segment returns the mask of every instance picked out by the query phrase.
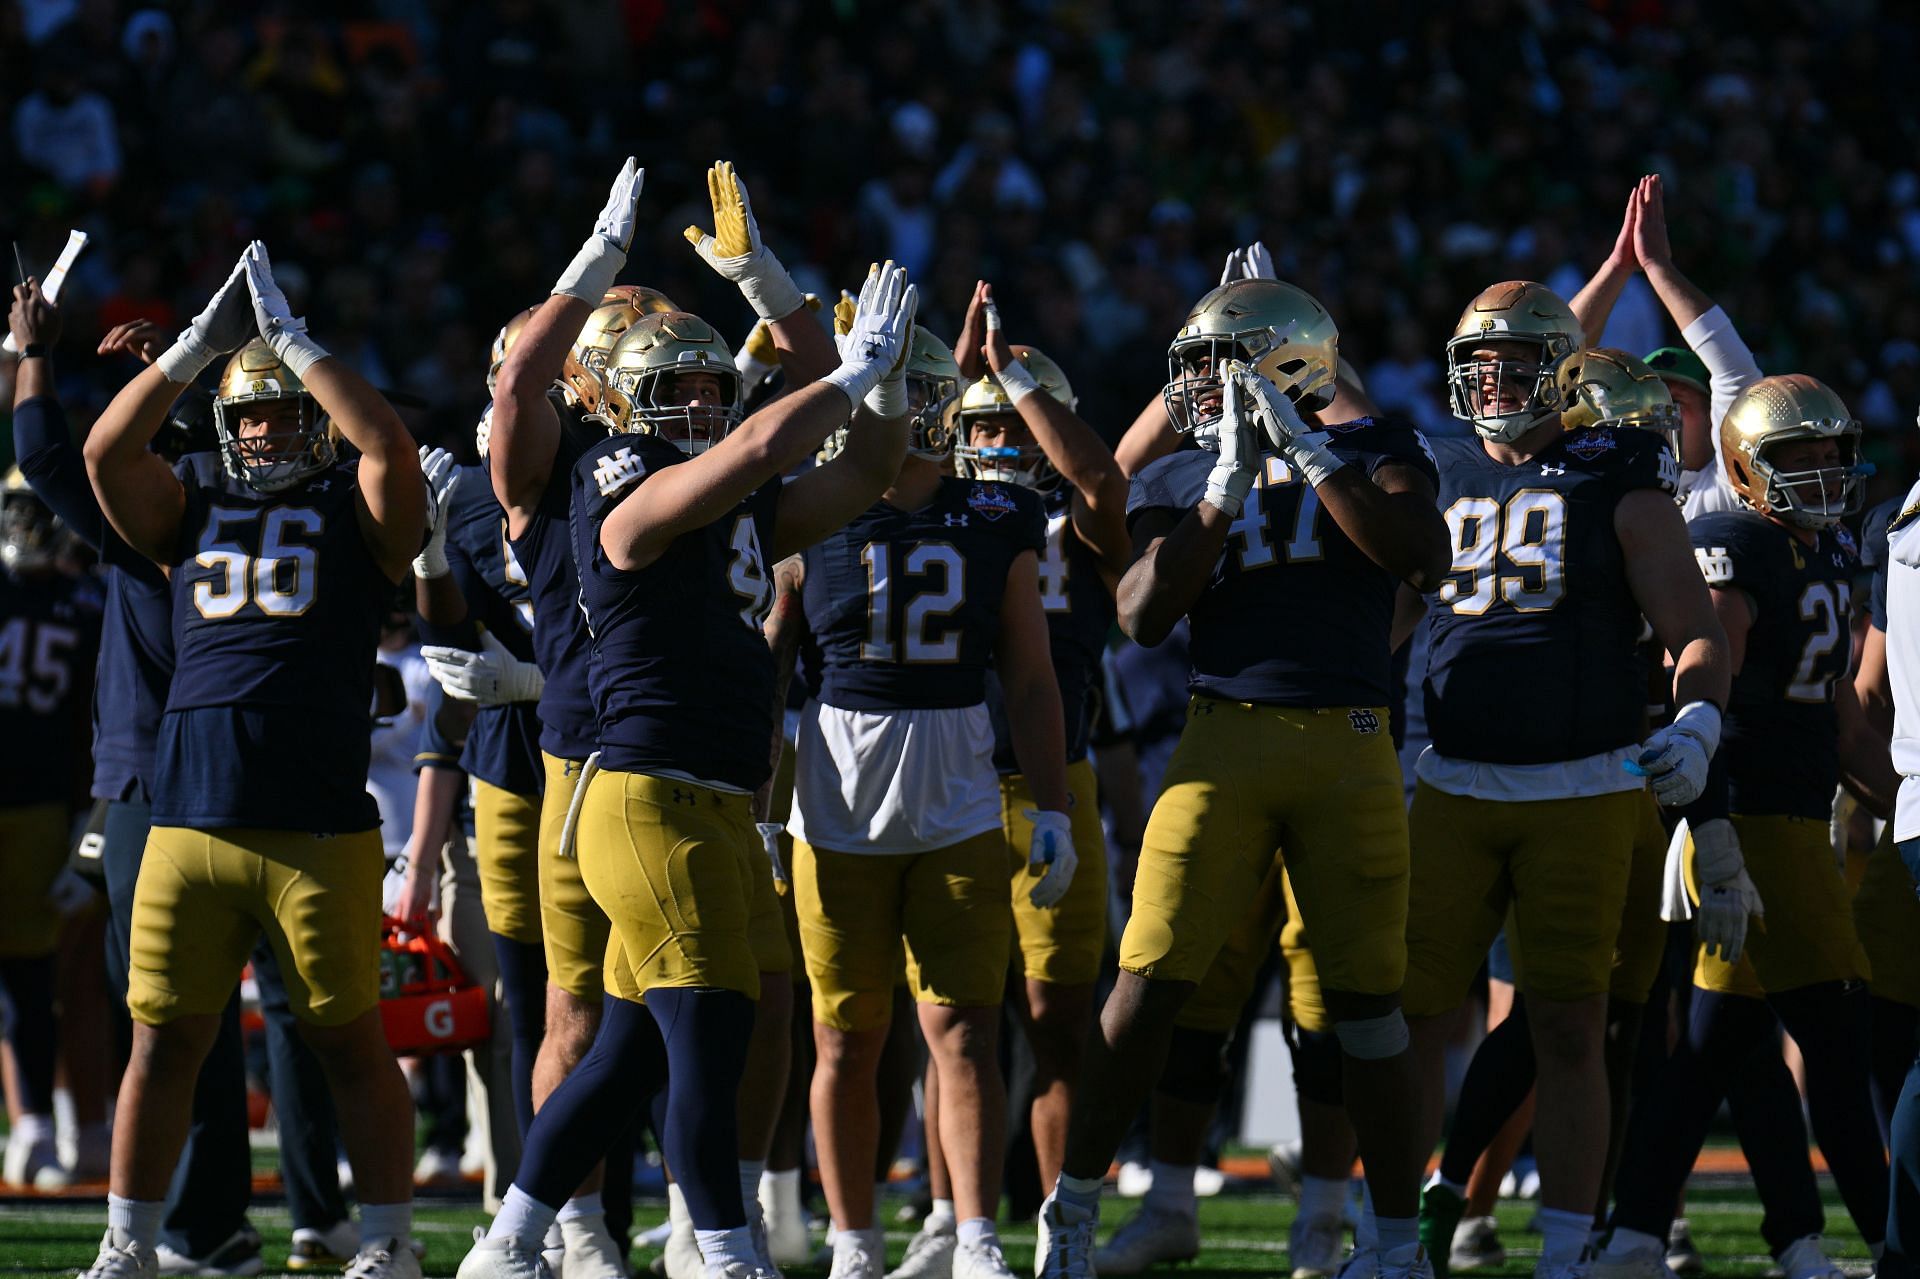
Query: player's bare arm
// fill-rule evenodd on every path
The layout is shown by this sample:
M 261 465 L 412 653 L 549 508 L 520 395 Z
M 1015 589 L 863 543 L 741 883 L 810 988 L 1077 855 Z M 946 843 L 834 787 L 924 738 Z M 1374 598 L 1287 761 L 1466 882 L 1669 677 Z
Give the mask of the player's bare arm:
M 1030 550 L 1021 552 L 1009 567 L 995 651 L 1015 756 L 1039 809 L 1064 813 L 1068 807 L 1064 720 L 1046 620 L 1039 592 L 1038 556 Z
M 917 292 L 906 282 L 904 270 L 888 265 L 868 278 L 840 366 L 824 380 L 762 408 L 712 448 L 686 462 L 652 474 L 635 487 L 604 520 L 599 534 L 602 548 L 615 568 L 631 572 L 650 564 L 678 535 L 705 525 L 733 507 L 766 480 L 791 468 L 817 447 L 893 371 L 909 344 Z M 904 416 L 904 388 L 898 413 Z
M 638 200 L 645 174 L 630 156 L 613 184 L 591 233 L 557 282 L 552 293 L 529 320 L 501 366 L 495 388 L 488 461 L 495 494 L 508 513 L 510 538 L 522 536 L 550 478 L 561 430 L 559 418 L 546 394 L 563 370 L 567 355 L 592 309 L 600 303 L 626 261 L 635 230 Z
M 1204 501 L 1178 518 L 1165 511 L 1148 512 L 1134 523 L 1135 561 L 1122 577 L 1116 593 L 1120 627 L 1131 639 L 1147 648 L 1159 645 L 1200 597 L 1224 547 L 1235 517 Z
M 89 476 L 106 518 L 128 545 L 162 565 L 173 559 L 186 504 L 185 491 L 166 463 L 148 447 L 180 393 L 216 359 L 238 349 L 253 336 L 256 324 L 245 274 L 245 255 L 207 305 L 170 348 L 124 387 L 97 420 L 82 449 Z
M 1069 513 L 1075 533 L 1095 551 L 1110 582 L 1117 581 L 1131 559 L 1131 547 L 1125 524 L 1127 477 L 1107 444 L 1074 410 L 1054 396 L 1036 393 L 1040 387 L 1018 361 L 1002 327 L 988 282 L 979 281 L 970 304 L 965 332 L 983 331 L 986 362 L 1041 449 L 1074 490 Z
M 1843 678 L 1834 684 L 1834 701 L 1838 733 L 1837 749 L 1843 785 L 1876 816 L 1888 821 L 1893 817 L 1901 776 L 1892 764 L 1889 735 L 1879 731 L 1863 705 L 1854 682 Z
M 1624 556 L 1629 585 L 1635 599 L 1663 646 L 1673 655 L 1676 706 L 1705 701 L 1719 708 L 1726 705 L 1735 664 L 1726 634 L 1693 556 L 1681 515 L 1667 491 L 1651 487 L 1627 494 L 1615 506 L 1614 525 Z
M 759 318 L 792 385 L 803 386 L 829 374 L 839 362 L 833 343 L 778 258 L 764 244 L 744 185 L 730 161 L 719 161 L 708 168 L 707 181 L 715 229 L 710 233 L 697 226 L 688 226 L 683 233 L 699 255 L 721 276 L 736 284 Z
M 423 544 L 429 500 L 415 443 L 388 401 L 353 368 L 328 353 L 306 333 L 305 319 L 293 316 L 286 297 L 274 279 L 266 246 L 255 240 L 242 258 L 253 315 L 262 337 L 291 372 L 302 381 L 322 411 L 361 455 L 357 474 L 356 499 L 362 531 L 380 567 L 392 581 L 400 581 Z
M 1449 569 L 1450 546 L 1446 526 L 1436 506 L 1437 493 L 1430 479 L 1411 466 L 1390 462 L 1378 468 L 1370 479 L 1353 466 L 1341 466 L 1315 488 L 1320 502 L 1347 535 L 1374 562 L 1420 592 L 1436 590 Z
M 874 503 L 896 478 L 907 449 L 907 415 L 881 419 L 864 404 L 856 409 L 849 424 L 844 446 L 832 459 L 801 474 L 784 488 L 776 515 L 773 555 L 789 557 L 827 536 Z
M 1114 450 L 1115 459 L 1123 474 L 1131 479 L 1152 462 L 1177 450 L 1180 441 L 1163 397 L 1157 394 L 1142 409 Z

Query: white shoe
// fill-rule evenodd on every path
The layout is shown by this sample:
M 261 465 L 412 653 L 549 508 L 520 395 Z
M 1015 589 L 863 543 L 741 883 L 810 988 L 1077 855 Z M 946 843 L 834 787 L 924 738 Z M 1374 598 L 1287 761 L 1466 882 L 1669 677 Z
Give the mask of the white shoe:
M 1503 1267 L 1507 1262 L 1507 1253 L 1497 1233 L 1497 1219 L 1492 1216 L 1468 1217 L 1461 1220 L 1455 1230 L 1449 1251 L 1449 1271 L 1468 1271 Z
M 956 1224 L 950 1220 L 942 1222 L 931 1219 L 909 1242 L 901 1266 L 886 1274 L 885 1279 L 953 1279 L 957 1243 Z
M 419 1258 L 412 1249 L 410 1240 L 405 1243 L 397 1239 L 389 1238 L 384 1240 L 363 1242 L 359 1251 L 344 1272 L 344 1279 L 421 1279 L 422 1271 Z
M 292 1231 L 288 1268 L 292 1271 L 323 1270 L 339 1270 L 349 1263 L 359 1250 L 359 1233 L 356 1223 L 351 1220 L 343 1220 L 324 1230 L 303 1227 Z
M 884 1279 L 884 1254 L 877 1255 L 869 1251 L 853 1231 L 836 1236 L 833 1246 L 831 1264 L 828 1279 Z
M 564 1243 L 563 1264 L 565 1274 L 571 1279 L 626 1279 L 627 1271 L 621 1260 L 620 1248 L 608 1229 L 603 1214 L 590 1214 L 570 1218 L 559 1223 Z
M 1153 1179 L 1150 1165 L 1136 1162 L 1125 1162 L 1120 1167 L 1116 1180 L 1116 1191 L 1121 1197 L 1132 1198 L 1142 1198 L 1151 1187 Z
M 1096 1212 L 1061 1203 L 1051 1193 L 1043 1204 L 1038 1217 L 1038 1246 L 1036 1250 L 1036 1273 L 1046 1279 L 1093 1279 L 1096 1274 L 1093 1257 L 1098 1221 Z
M 1794 1241 L 1779 1256 L 1778 1263 L 1787 1279 L 1846 1279 L 1845 1272 L 1824 1253 L 1822 1237 L 1816 1233 Z
M 663 1251 L 662 1260 L 667 1279 L 704 1279 L 706 1264 L 700 1252 L 692 1221 L 688 1218 L 674 1221 Z M 574 1279 L 571 1270 L 571 1250 L 569 1250 L 569 1271 L 567 1279 Z
M 123 1237 L 116 1238 L 116 1232 L 110 1229 L 103 1235 L 98 1255 L 90 1268 L 79 1279 L 158 1279 L 157 1255 L 154 1251 Z
M 1288 1254 L 1293 1279 L 1327 1279 L 1340 1269 L 1342 1253 L 1346 1242 L 1345 1224 L 1340 1217 L 1324 1215 L 1312 1217 L 1297 1216 L 1289 1229 Z
M 70 1180 L 59 1158 L 57 1140 L 50 1130 L 46 1135 L 29 1140 L 14 1136 L 8 1138 L 3 1163 L 0 1163 L 0 1180 L 18 1186 L 52 1190 L 64 1188 Z
M 1006 1261 L 998 1238 L 989 1236 L 971 1245 L 957 1245 L 952 1253 L 951 1268 L 952 1279 L 1013 1279 L 1013 1274 Z
M 1676 1218 L 1669 1230 L 1666 1260 L 1669 1268 L 1678 1275 L 1693 1276 L 1705 1273 L 1705 1260 L 1691 1236 L 1689 1222 L 1684 1218 Z M 1817 1241 L 1819 1236 L 1809 1236 Z
M 249 1226 L 243 1225 L 234 1235 L 202 1257 L 191 1257 L 176 1251 L 164 1242 L 156 1246 L 157 1270 L 161 1276 L 251 1276 L 260 1274 L 264 1267 L 261 1254 L 262 1238 Z
M 1202 1164 L 1195 1168 L 1194 1185 L 1194 1192 L 1197 1197 L 1205 1198 L 1219 1195 L 1226 1185 L 1226 1176 L 1218 1167 Z
M 1129 1220 L 1122 1224 L 1093 1255 L 1093 1266 L 1098 1274 L 1124 1275 L 1137 1274 L 1161 1263 L 1190 1261 L 1196 1258 L 1199 1250 L 1199 1238 L 1196 1219 L 1183 1213 L 1159 1207 L 1150 1202 Z
M 759 1264 L 734 1263 L 729 1265 L 717 1265 L 707 1266 L 703 1272 L 703 1279 L 779 1279 L 779 1271 L 770 1270 Z
M 1536 1268 L 1537 1279 L 1564 1279 L 1560 1272 L 1570 1271 L 1593 1279 L 1677 1279 L 1665 1260 L 1665 1245 L 1657 1240 L 1648 1244 L 1615 1249 L 1614 1245 L 1583 1263 L 1549 1269 L 1543 1259 Z
M 538 1245 L 530 1247 L 518 1240 L 509 1237 L 491 1238 L 479 1237 L 458 1268 L 457 1279 L 554 1279 Z
M 1356 1248 L 1336 1273 L 1341 1279 L 1435 1279 L 1431 1261 L 1423 1248 L 1417 1244 L 1386 1252 L 1371 1248 Z
M 433 1148 L 428 1148 L 420 1157 L 413 1172 L 413 1182 L 416 1187 L 444 1189 L 461 1185 L 463 1181 L 459 1157 Z

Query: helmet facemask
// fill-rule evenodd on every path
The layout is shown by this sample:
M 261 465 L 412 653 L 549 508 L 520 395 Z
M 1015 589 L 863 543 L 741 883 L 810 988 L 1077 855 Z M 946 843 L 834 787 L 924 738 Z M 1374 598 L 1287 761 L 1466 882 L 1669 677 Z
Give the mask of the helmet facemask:
M 607 397 L 616 429 L 655 436 L 675 445 L 690 456 L 702 453 L 720 441 L 743 420 L 740 378 L 736 370 L 710 362 L 679 369 L 659 369 L 635 376 L 625 371 L 618 373 Z M 671 379 L 683 373 L 705 373 L 720 382 L 723 402 L 693 405 L 663 401 Z
M 1570 351 L 1556 352 L 1554 341 L 1534 334 L 1503 332 L 1493 335 L 1469 335 L 1451 339 L 1446 348 L 1448 384 L 1454 415 L 1471 422 L 1484 439 L 1507 444 L 1552 418 L 1561 408 L 1564 400 L 1558 385 L 1559 366 Z M 1538 352 L 1534 357 L 1479 357 L 1474 353 L 1494 344 L 1528 344 Z M 1501 411 L 1503 403 L 1517 405 Z
M 1797 527 L 1816 530 L 1830 528 L 1859 510 L 1864 496 L 1866 479 L 1872 475 L 1874 467 L 1858 462 L 1859 424 L 1823 423 L 1800 430 L 1778 432 L 1761 442 L 1747 464 L 1764 487 L 1765 513 Z M 1799 440 L 1834 439 L 1840 450 L 1840 464 L 1792 471 L 1779 470 L 1768 456 L 1780 446 Z
M 911 455 L 937 461 L 944 460 L 955 452 L 959 425 L 957 410 L 959 383 L 956 377 L 917 372 L 910 368 L 906 374 L 906 383 L 909 400 L 909 430 L 908 451 Z
M 1061 486 L 1065 479 L 1038 444 L 1014 445 L 975 445 L 971 443 L 974 423 L 1005 414 L 1017 417 L 1015 411 L 1002 409 L 999 413 L 979 412 L 961 415 L 962 442 L 953 448 L 957 473 L 964 478 L 1015 485 L 1050 494 Z
M 1194 437 L 1202 447 L 1216 451 L 1224 400 L 1223 384 L 1216 370 L 1231 358 L 1255 367 L 1256 356 L 1243 335 L 1203 335 L 1175 340 L 1168 353 L 1169 380 L 1163 391 L 1163 401 L 1175 430 Z M 1288 359 L 1275 364 L 1268 376 L 1306 414 L 1319 413 L 1331 405 L 1337 389 L 1331 379 L 1310 390 L 1303 390 L 1299 379 L 1310 375 L 1311 363 L 1308 359 Z M 1268 352 L 1285 339 L 1262 344 Z

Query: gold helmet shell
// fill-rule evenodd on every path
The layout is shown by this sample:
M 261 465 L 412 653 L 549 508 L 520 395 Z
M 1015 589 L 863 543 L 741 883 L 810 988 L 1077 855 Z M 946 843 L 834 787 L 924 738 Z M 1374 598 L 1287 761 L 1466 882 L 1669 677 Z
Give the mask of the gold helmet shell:
M 1215 371 L 1227 357 L 1240 359 L 1272 381 L 1306 411 L 1317 411 L 1331 403 L 1339 363 L 1337 326 L 1328 310 L 1307 291 L 1284 281 L 1263 278 L 1233 280 L 1210 291 L 1196 303 L 1168 348 L 1169 380 L 1163 395 L 1175 429 L 1186 432 L 1211 426 L 1219 418 L 1220 379 Z
M 691 453 L 702 452 L 723 438 L 743 417 L 741 379 L 729 346 L 709 324 L 689 312 L 670 311 L 645 314 L 627 328 L 609 354 L 602 378 L 604 393 L 596 414 L 614 430 L 656 435 Z M 718 379 L 722 388 L 721 404 L 695 405 L 662 402 L 666 377 L 687 372 L 706 373 Z
M 1765 376 L 1742 391 L 1729 406 L 1719 428 L 1718 451 L 1730 485 L 1745 504 L 1770 517 L 1802 528 L 1829 528 L 1858 509 L 1873 468 L 1858 461 L 1862 426 L 1835 392 L 1816 378 L 1803 374 Z M 1782 443 L 1830 439 L 1839 443 L 1840 465 L 1782 472 L 1771 456 Z
M 64 524 L 30 486 L 22 470 L 16 465 L 8 470 L 0 487 L 0 567 L 12 575 L 45 573 L 56 569 L 61 556 L 71 550 L 74 541 Z
M 277 492 L 293 486 L 333 465 L 338 450 L 318 405 L 297 374 L 263 340 L 256 338 L 230 357 L 222 373 L 214 397 L 214 430 L 227 475 L 261 492 Z M 299 403 L 299 421 L 294 430 L 270 430 L 242 439 L 238 430 L 247 405 L 288 400 Z
M 679 311 L 678 307 L 657 290 L 637 285 L 616 285 L 606 291 L 601 304 L 590 313 L 564 363 L 561 381 L 565 398 L 588 413 L 598 412 L 603 389 L 602 375 L 613 347 L 624 333 L 643 316 Z
M 1618 349 L 1594 348 L 1576 352 L 1561 364 L 1558 376 L 1562 403 L 1561 421 L 1568 430 L 1605 426 L 1627 427 L 1654 431 L 1666 438 L 1671 448 L 1677 449 L 1680 413 L 1664 380 L 1637 357 Z
M 511 317 L 498 331 L 490 346 L 490 365 L 487 377 L 487 388 L 490 393 L 494 390 L 501 367 L 538 307 L 531 306 Z
M 956 416 L 961 373 L 951 348 L 943 340 L 923 326 L 914 325 L 903 368 L 909 395 L 909 453 L 938 461 L 952 454 L 958 429 Z M 831 433 L 817 452 L 816 460 L 823 463 L 838 455 L 845 446 L 847 429 L 844 425 Z M 845 336 L 842 328 L 852 322 L 852 297 L 844 293 L 835 310 L 836 335 Z
M 1058 488 L 1063 478 L 1038 444 L 1015 447 L 975 447 L 971 442 L 971 423 L 977 419 L 1018 412 L 997 380 L 990 372 L 966 387 L 957 406 L 958 436 L 953 449 L 957 473 L 966 478 L 1017 484 L 1048 493 Z M 1073 411 L 1078 401 L 1062 368 L 1050 357 L 1032 346 L 1016 345 L 1011 348 L 1016 360 L 1026 367 L 1042 391 Z
M 1447 376 L 1454 415 L 1473 424 L 1482 437 L 1507 444 L 1550 419 L 1565 406 L 1558 372 L 1565 361 L 1586 345 L 1583 328 L 1566 302 L 1540 283 L 1516 280 L 1493 285 L 1475 297 L 1463 312 L 1446 347 Z M 1490 341 L 1525 343 L 1537 349 L 1533 358 L 1474 359 L 1474 351 Z M 1502 399 L 1520 398 L 1519 406 L 1504 413 L 1497 411 Z M 1493 379 L 1492 411 L 1486 411 L 1485 381 Z M 1523 398 L 1508 388 L 1509 379 L 1526 388 Z

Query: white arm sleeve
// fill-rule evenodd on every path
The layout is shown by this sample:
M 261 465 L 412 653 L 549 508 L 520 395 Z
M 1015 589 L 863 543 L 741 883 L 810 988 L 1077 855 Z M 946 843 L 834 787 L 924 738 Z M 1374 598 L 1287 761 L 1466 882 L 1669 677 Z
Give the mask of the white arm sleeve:
M 1715 446 L 1717 451 L 1717 430 L 1733 400 L 1746 388 L 1761 377 L 1762 373 L 1749 348 L 1740 336 L 1722 307 L 1716 305 L 1698 318 L 1683 331 L 1682 338 L 1706 366 L 1710 377 L 1711 407 L 1711 423 L 1715 431 Z

